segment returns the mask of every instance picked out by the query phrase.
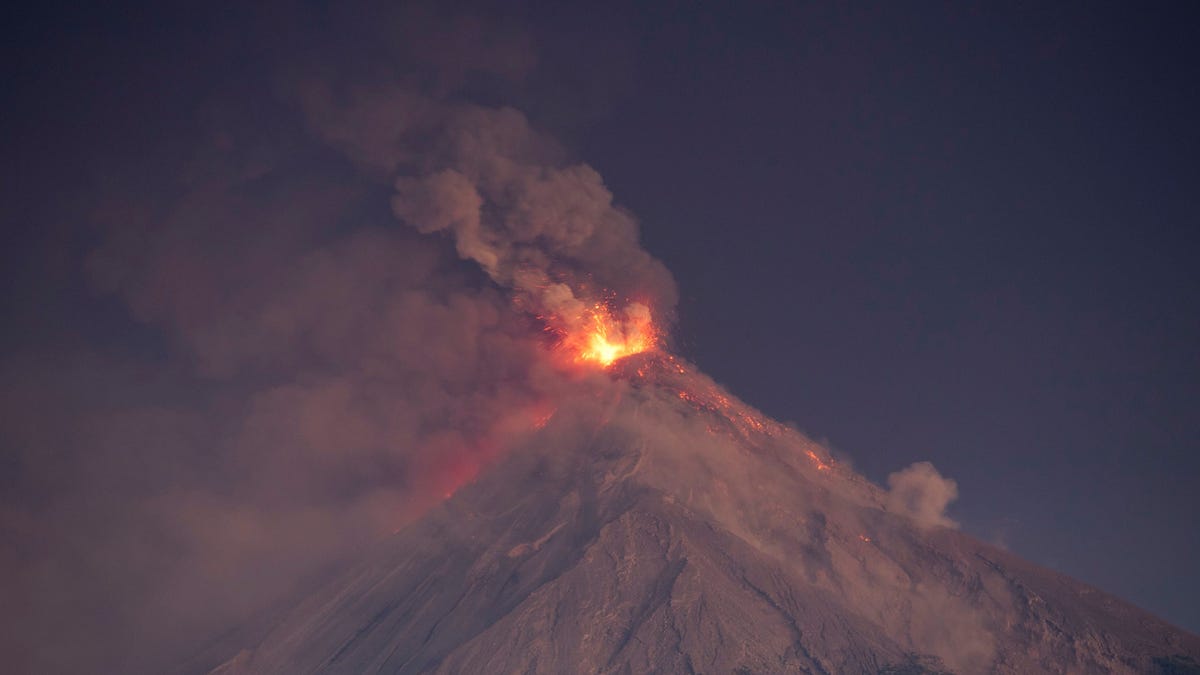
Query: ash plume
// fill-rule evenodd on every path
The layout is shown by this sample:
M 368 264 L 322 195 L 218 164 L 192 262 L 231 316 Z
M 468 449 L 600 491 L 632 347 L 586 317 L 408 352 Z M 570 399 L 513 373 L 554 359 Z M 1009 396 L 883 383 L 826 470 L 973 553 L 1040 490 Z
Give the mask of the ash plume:
M 288 649 L 325 647 L 308 672 L 342 656 L 404 660 L 394 670 L 525 671 L 556 648 L 529 626 L 570 625 L 527 598 L 574 594 L 560 584 L 600 580 L 580 616 L 605 603 L 612 631 L 568 630 L 565 638 L 604 643 L 588 654 L 600 671 L 665 625 L 676 590 L 695 600 L 721 580 L 714 619 L 701 602 L 688 610 L 702 629 L 686 638 L 697 651 L 767 646 L 814 670 L 820 663 L 812 637 L 828 627 L 850 662 L 882 666 L 908 659 L 973 673 L 999 657 L 998 627 L 1035 595 L 983 562 L 945 513 L 958 487 L 925 462 L 894 473 L 883 491 L 831 456 L 829 449 L 762 415 L 664 347 L 678 298 L 668 269 L 640 245 L 637 219 L 619 205 L 601 177 L 510 102 L 537 103 L 539 59 L 532 33 L 503 5 L 472 11 L 414 2 L 397 9 L 369 2 L 323 7 L 288 3 L 247 17 L 261 63 L 233 73 L 226 58 L 212 93 L 182 112 L 138 109 L 132 127 L 179 115 L 168 134 L 135 139 L 91 160 L 79 185 L 63 185 L 31 208 L 58 225 L 29 249 L 30 330 L 0 362 L 0 576 L 0 662 L 19 673 L 295 672 Z M 318 622 L 293 607 L 344 608 L 312 592 L 349 570 L 375 590 L 429 582 L 423 594 L 366 597 L 363 620 Z M 635 578 L 602 566 L 610 561 L 666 565 Z M 379 625 L 392 652 L 353 654 Z M 487 631 L 520 633 L 507 652 L 486 646 Z M 160 94 L 185 73 L 169 71 L 150 88 Z M 645 549 L 627 548 L 652 531 L 664 535 Z M 232 29 L 217 45 L 243 44 L 244 33 Z M 623 598 L 624 585 L 645 589 L 645 597 Z
M 3 362 L 3 441 L 16 451 L 0 512 L 7 547 L 0 554 L 5 577 L 3 649 L 19 672 L 160 672 L 178 663 L 205 663 L 206 654 L 270 614 L 305 580 L 319 578 L 428 511 L 549 423 L 566 448 L 594 438 L 606 423 L 659 444 L 677 471 L 661 474 L 673 490 L 711 491 L 701 506 L 732 530 L 782 555 L 800 555 L 814 576 L 830 565 L 819 515 L 797 514 L 809 534 L 799 550 L 780 542 L 776 515 L 760 507 L 754 485 L 771 477 L 740 466 L 723 436 L 714 437 L 709 413 L 734 414 L 723 433 L 744 434 L 766 424 L 756 412 L 731 413 L 738 405 L 713 382 L 700 378 L 678 390 L 692 399 L 651 397 L 635 411 L 622 404 L 626 379 L 562 371 L 548 350 L 546 329 L 555 341 L 581 327 L 611 301 L 615 331 L 633 334 L 646 324 L 669 326 L 677 297 L 668 270 L 639 245 L 636 219 L 619 206 L 595 169 L 579 162 L 513 107 L 470 104 L 462 87 L 475 74 L 520 79 L 532 66 L 525 35 L 501 32 L 478 56 L 404 53 L 405 67 L 383 78 L 308 70 L 278 78 L 266 120 L 231 99 L 213 102 L 199 141 L 183 155 L 146 164 L 141 156 L 105 166 L 104 181 L 74 197 L 73 216 L 85 222 L 89 241 L 73 264 L 90 302 L 117 316 L 114 342 L 143 345 L 134 351 L 59 338 L 7 355 Z M 412 25 L 447 35 L 479 32 L 478 24 L 423 14 Z M 827 451 L 812 443 L 807 450 L 826 469 Z M 787 487 L 771 483 L 774 497 L 785 500 Z
M 62 196 L 64 235 L 85 240 L 68 263 L 87 315 L 56 318 L 61 325 L 81 325 L 82 340 L 67 330 L 6 354 L 0 367 L 5 472 L 0 511 L 3 624 L 0 648 L 16 672 L 159 672 L 286 597 L 298 581 L 327 570 L 446 498 L 552 414 L 567 378 L 547 362 L 546 323 L 564 328 L 603 293 L 633 295 L 665 321 L 676 302 L 672 277 L 637 242 L 637 222 L 616 205 L 595 170 L 577 162 L 513 108 L 467 103 L 480 76 L 519 85 L 537 62 L 527 31 L 501 18 L 439 11 L 427 5 L 387 11 L 389 29 L 364 26 L 352 7 L 326 18 L 363 43 L 323 45 L 301 26 L 284 25 L 264 70 L 253 73 L 255 91 L 221 91 L 199 111 L 193 143 L 178 141 L 157 155 L 107 156 L 95 182 Z M 63 249 L 49 237 L 36 272 L 55 273 Z M 326 68 L 320 50 L 342 49 L 339 71 Z M 292 39 L 317 51 L 298 55 Z M 29 285 L 58 283 L 38 276 Z
M 458 256 L 478 264 L 491 280 L 512 292 L 519 307 L 570 329 L 577 327 L 589 306 L 609 294 L 651 311 L 662 321 L 670 321 L 677 298 L 674 281 L 666 268 L 639 245 L 636 219 L 616 204 L 599 174 L 586 164 L 569 162 L 561 146 L 533 129 L 524 115 L 516 109 L 444 104 L 407 91 L 383 89 L 351 92 L 344 101 L 334 101 L 329 92 L 310 88 L 307 101 L 314 127 L 326 139 L 344 139 L 343 127 L 357 127 L 361 120 L 398 119 L 402 122 L 378 125 L 379 137 L 359 133 L 353 142 L 340 144 L 341 149 L 359 163 L 397 171 L 391 203 L 396 216 L 423 234 L 445 233 L 453 239 Z M 384 157 L 378 148 L 390 148 L 393 154 Z

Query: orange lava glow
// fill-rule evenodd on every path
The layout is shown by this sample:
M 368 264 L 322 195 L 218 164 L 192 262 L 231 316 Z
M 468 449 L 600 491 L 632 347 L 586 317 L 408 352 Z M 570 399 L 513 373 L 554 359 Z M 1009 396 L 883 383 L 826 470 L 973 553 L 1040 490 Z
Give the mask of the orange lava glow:
M 816 465 L 817 469 L 821 471 L 828 471 L 831 467 L 820 459 L 816 453 L 809 449 L 806 454 L 810 457 Z
M 555 409 L 551 409 L 550 411 L 543 413 L 536 414 L 533 423 L 533 428 L 537 430 L 543 429 L 550 420 L 556 411 Z
M 722 423 L 705 425 L 708 433 L 715 436 L 725 436 L 736 439 L 740 437 L 748 439 L 757 436 L 777 436 L 784 432 L 784 428 L 777 424 L 759 416 L 757 412 L 725 395 L 716 385 L 703 379 L 684 381 L 690 388 L 674 390 L 675 396 L 696 410 L 712 413 L 723 419 Z M 669 368 L 680 374 L 684 374 L 688 371 L 670 355 L 666 355 L 665 360 Z M 644 376 L 639 368 L 638 376 Z
M 637 303 L 629 304 L 619 317 L 606 303 L 597 302 L 588 309 L 578 330 L 568 332 L 563 340 L 562 347 L 572 354 L 574 362 L 598 365 L 604 369 L 623 358 L 654 349 L 659 339 L 658 330 L 654 327 L 648 307 Z

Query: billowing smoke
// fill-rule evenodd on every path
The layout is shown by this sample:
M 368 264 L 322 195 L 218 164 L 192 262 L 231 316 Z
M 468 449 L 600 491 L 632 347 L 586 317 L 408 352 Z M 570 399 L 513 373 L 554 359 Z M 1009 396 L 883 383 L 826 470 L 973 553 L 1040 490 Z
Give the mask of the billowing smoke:
M 952 479 L 943 477 L 930 462 L 917 462 L 904 469 L 889 475 L 887 481 L 890 488 L 887 504 L 891 511 L 910 517 L 918 524 L 925 527 L 940 526 L 957 528 L 957 524 L 945 514 L 947 506 L 958 497 L 957 483 Z
M 37 268 L 69 267 L 76 299 L 57 317 L 66 329 L 7 355 L 0 364 L 0 441 L 12 451 L 0 467 L 0 646 L 15 672 L 163 672 L 205 641 L 270 613 L 300 580 L 318 575 L 408 522 L 519 443 L 556 411 L 573 381 L 547 360 L 546 328 L 569 331 L 604 301 L 627 326 L 669 323 L 676 302 L 675 282 L 662 264 L 639 246 L 637 221 L 615 201 L 594 170 L 507 106 L 469 101 L 496 90 L 518 89 L 538 61 L 528 35 L 508 24 L 402 9 L 399 28 L 364 36 L 360 19 L 325 28 L 360 46 L 316 49 L 309 68 L 290 43 L 250 94 L 238 91 L 206 106 L 195 143 L 175 143 L 155 157 L 105 162 L 95 187 L 54 198 L 74 202 L 70 227 L 84 232 L 78 252 L 52 245 L 33 253 L 46 261 Z M 803 527 L 801 547 L 780 550 L 804 562 L 816 577 L 831 565 L 825 516 L 814 509 L 781 517 L 774 506 L 795 498 L 770 475 L 748 472 L 684 399 L 647 403 L 646 416 L 624 421 L 667 447 L 686 448 L 669 480 L 718 486 L 698 498 L 730 527 L 770 548 Z M 915 466 L 892 476 L 891 508 L 922 523 L 950 525 L 944 507 L 957 495 L 929 464 Z M 582 397 L 598 418 L 613 415 L 604 396 Z M 710 399 L 722 410 L 732 405 L 714 384 Z M 830 472 L 813 444 L 811 471 Z
M 107 162 L 97 188 L 66 191 L 84 245 L 68 262 L 84 316 L 66 317 L 62 324 L 85 326 L 6 355 L 0 366 L 0 438 L 6 447 L 0 509 L 3 624 L 0 648 L 14 672 L 159 672 L 286 598 L 295 585 L 411 521 L 545 421 L 565 380 L 546 360 L 546 322 L 579 316 L 581 304 L 611 296 L 669 317 L 676 299 L 673 281 L 663 266 L 639 247 L 636 221 L 617 205 L 595 170 L 578 163 L 513 108 L 467 103 L 479 78 L 519 85 L 537 62 L 526 33 L 505 23 L 409 8 L 399 13 L 399 31 L 365 40 L 360 53 L 338 54 L 341 69 L 272 66 L 261 92 L 228 94 L 205 104 L 196 143 L 177 142 L 159 156 Z M 47 246 L 43 268 L 54 272 L 64 253 Z M 289 45 L 279 59 L 305 60 Z M 358 68 L 381 53 L 392 62 Z
M 631 214 L 615 205 L 598 172 L 585 164 L 571 163 L 557 143 L 532 129 L 526 117 L 516 109 L 442 104 L 416 94 L 382 90 L 352 92 L 340 109 L 327 91 L 309 90 L 308 105 L 315 129 L 328 139 L 340 139 L 339 127 L 392 116 L 403 122 L 379 126 L 379 138 L 362 134 L 338 146 L 360 165 L 398 170 L 391 202 L 395 215 L 422 233 L 448 233 L 460 257 L 477 263 L 492 281 L 511 291 L 518 306 L 566 330 L 579 326 L 589 306 L 611 295 L 635 312 L 653 312 L 659 321 L 669 320 L 676 301 L 675 285 L 667 269 L 638 245 L 638 226 Z M 391 148 L 393 155 L 385 157 L 378 148 Z

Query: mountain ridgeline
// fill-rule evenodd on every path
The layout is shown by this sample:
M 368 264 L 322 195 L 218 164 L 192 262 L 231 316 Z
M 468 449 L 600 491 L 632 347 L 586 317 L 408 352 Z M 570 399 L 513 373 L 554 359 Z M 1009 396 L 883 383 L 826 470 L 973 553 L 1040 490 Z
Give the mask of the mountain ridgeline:
M 326 673 L 1199 673 L 1200 639 L 1118 599 L 947 527 L 901 511 L 888 493 L 830 457 L 826 448 L 744 405 L 689 365 L 660 353 L 627 358 L 564 395 L 551 419 L 449 498 L 340 573 L 312 589 L 241 651 L 211 671 L 214 675 Z

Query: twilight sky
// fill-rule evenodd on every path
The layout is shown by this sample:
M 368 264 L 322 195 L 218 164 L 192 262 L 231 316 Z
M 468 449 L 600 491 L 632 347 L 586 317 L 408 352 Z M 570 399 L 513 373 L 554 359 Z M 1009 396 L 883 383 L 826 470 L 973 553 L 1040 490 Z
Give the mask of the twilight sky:
M 1134 602 L 1188 629 L 1200 631 L 1200 413 L 1200 167 L 1195 19 L 1177 7 L 975 7 L 962 3 L 882 4 L 875 8 L 728 4 L 697 11 L 691 3 L 605 3 L 604 11 L 503 3 L 455 12 L 282 3 L 256 9 L 56 8 L 6 21 L 3 162 L 4 438 L 0 459 L 0 525 L 22 536 L 6 557 L 25 562 L 49 535 L 36 524 L 65 496 L 96 484 L 97 520 L 134 512 L 112 494 L 148 489 L 90 464 L 83 438 L 127 448 L 132 437 L 160 447 L 204 445 L 206 419 L 248 406 L 252 420 L 229 433 L 231 448 L 273 435 L 254 424 L 307 393 L 317 371 L 361 372 L 346 356 L 374 348 L 341 334 L 321 335 L 282 355 L 215 331 L 258 305 L 212 315 L 254 270 L 286 280 L 299 251 L 323 251 L 303 292 L 279 301 L 278 282 L 253 288 L 306 336 L 321 331 L 294 303 L 338 309 L 343 302 L 331 289 L 405 288 L 415 307 L 463 307 L 509 338 L 519 329 L 492 316 L 490 291 L 448 299 L 461 277 L 479 273 L 444 265 L 420 282 L 387 274 L 350 279 L 336 270 L 370 268 L 371 251 L 397 251 L 405 271 L 433 269 L 444 252 L 400 236 L 341 246 L 327 222 L 387 220 L 387 187 L 369 183 L 386 125 L 379 116 L 340 117 L 324 108 L 311 82 L 380 84 L 402 71 L 407 86 L 442 104 L 512 105 L 600 174 L 617 203 L 637 215 L 643 246 L 672 272 L 680 294 L 672 346 L 751 404 L 827 442 L 875 482 L 916 461 L 929 460 L 960 485 L 951 513 L 967 531 Z M 175 473 L 211 471 L 206 452 L 113 451 L 127 471 L 188 484 Z M 332 487 L 304 476 L 293 493 L 337 500 L 361 475 Z M 325 411 L 360 382 L 348 375 L 321 394 Z M 122 404 L 144 411 L 146 397 L 162 402 L 151 417 L 122 418 Z M 263 385 L 301 368 L 308 374 L 285 391 Z M 207 513 L 192 489 L 180 513 Z M 374 507 L 354 505 L 339 514 L 376 514 Z

